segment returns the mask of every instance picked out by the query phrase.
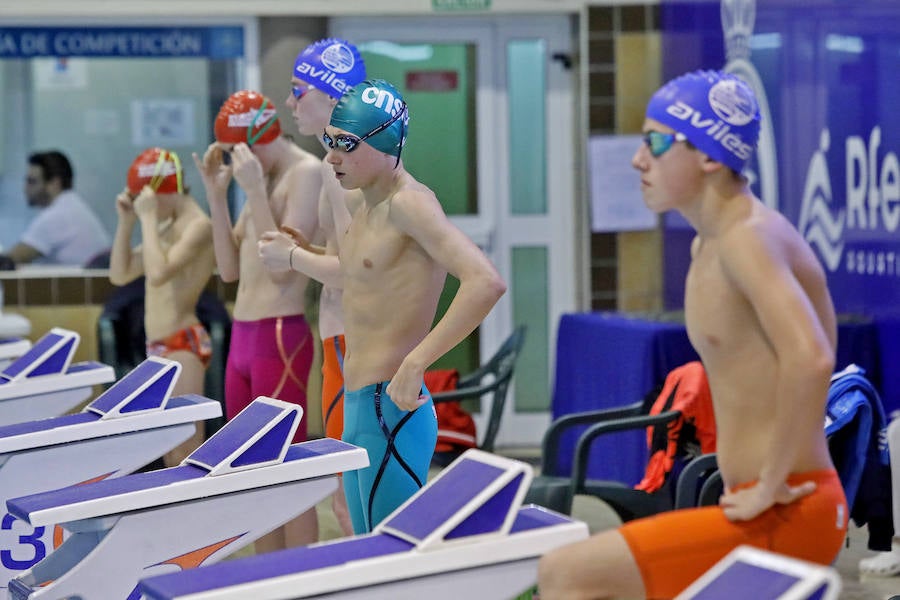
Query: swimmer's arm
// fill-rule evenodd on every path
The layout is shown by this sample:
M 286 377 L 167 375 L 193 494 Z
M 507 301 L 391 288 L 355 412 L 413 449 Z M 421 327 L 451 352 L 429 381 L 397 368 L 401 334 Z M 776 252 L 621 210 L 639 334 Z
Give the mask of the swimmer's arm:
M 212 236 L 212 226 L 204 219 L 197 219 L 190 223 L 178 239 L 167 251 L 163 251 L 160 241 L 155 219 L 141 219 L 141 225 L 143 240 L 143 253 L 144 267 L 148 283 L 153 286 L 160 286 L 170 281 L 183 267 L 202 254 L 204 249 L 209 247 Z
M 329 206 L 331 211 L 334 229 L 334 242 L 336 246 L 335 252 L 339 254 L 339 248 L 344 236 L 349 229 L 353 213 L 364 201 L 361 192 L 354 190 L 344 190 L 333 174 L 331 167 L 323 177 L 322 192 L 325 201 Z
M 433 194 L 405 191 L 393 196 L 390 216 L 395 226 L 415 240 L 437 264 L 459 280 L 460 286 L 445 314 L 420 343 L 407 355 L 398 371 L 404 393 L 413 393 L 418 397 L 415 378 L 420 377 L 431 364 L 464 339 L 480 324 L 506 290 L 506 285 L 488 258 L 465 234 L 449 221 Z M 390 395 L 399 403 L 409 398 L 395 398 L 392 390 Z
M 240 245 L 243 234 L 246 208 L 241 211 L 236 224 L 232 225 L 230 214 L 226 203 L 221 203 L 215 209 L 212 202 L 209 202 L 212 226 L 212 238 L 218 273 L 223 282 L 233 282 L 239 280 L 240 268 Z
M 227 201 L 227 192 L 232 176 L 232 166 L 224 164 L 223 152 L 215 141 L 208 146 L 202 160 L 195 152 L 192 156 L 203 182 L 209 207 L 213 230 L 213 244 L 217 267 L 220 277 L 224 282 L 233 282 L 239 278 L 239 258 L 240 234 L 237 227 L 233 227 Z
M 140 247 L 132 249 L 130 245 L 130 239 L 136 217 L 132 216 L 119 218 L 110 253 L 109 279 L 113 285 L 120 286 L 127 284 L 143 274 L 143 268 L 142 253 Z
M 774 495 L 785 483 L 795 464 L 802 445 L 810 441 L 803 436 L 797 435 L 797 431 L 814 431 L 815 427 L 822 428 L 823 412 L 831 374 L 835 363 L 835 354 L 829 333 L 822 324 L 810 299 L 798 281 L 789 264 L 788 250 L 780 243 L 759 230 L 759 226 L 745 225 L 739 227 L 722 242 L 722 264 L 726 274 L 751 304 L 777 359 L 777 367 L 771 376 L 776 377 L 776 416 L 770 454 L 759 475 L 759 489 Z

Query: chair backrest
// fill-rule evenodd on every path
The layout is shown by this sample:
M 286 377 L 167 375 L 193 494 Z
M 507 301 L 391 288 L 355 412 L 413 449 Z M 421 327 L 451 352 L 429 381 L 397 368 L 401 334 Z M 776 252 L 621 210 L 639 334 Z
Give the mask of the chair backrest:
M 476 385 L 487 377 L 492 375 L 493 379 L 485 388 L 485 392 L 490 392 L 492 396 L 492 402 L 485 432 L 479 448 L 488 452 L 493 452 L 495 440 L 498 432 L 506 401 L 508 389 L 514 373 L 515 364 L 524 343 L 526 329 L 526 325 L 518 325 L 514 331 L 503 343 L 494 355 L 481 367 L 460 380 L 459 388 L 464 387 L 468 382 Z

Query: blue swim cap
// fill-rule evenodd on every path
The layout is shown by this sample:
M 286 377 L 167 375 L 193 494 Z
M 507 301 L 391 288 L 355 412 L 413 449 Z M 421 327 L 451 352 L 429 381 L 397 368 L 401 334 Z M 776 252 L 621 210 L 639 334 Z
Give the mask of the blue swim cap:
M 398 118 L 383 130 L 365 139 L 365 142 L 381 152 L 399 157 L 407 135 L 409 118 L 405 103 L 400 93 L 392 84 L 380 79 L 373 79 L 363 81 L 349 90 L 342 96 L 332 112 L 330 125 L 362 137 L 383 125 L 399 114 Z
M 339 98 L 349 89 L 364 79 L 366 74 L 364 61 L 356 47 L 348 42 L 334 38 L 327 38 L 315 42 L 303 50 L 295 59 L 293 75 L 335 98 Z
M 758 103 L 750 87 L 735 75 L 718 71 L 695 71 L 671 80 L 653 95 L 646 110 L 646 117 L 657 121 L 685 135 L 689 142 L 714 160 L 722 163 L 737 172 L 741 171 L 752 154 L 757 144 L 760 128 L 760 115 Z

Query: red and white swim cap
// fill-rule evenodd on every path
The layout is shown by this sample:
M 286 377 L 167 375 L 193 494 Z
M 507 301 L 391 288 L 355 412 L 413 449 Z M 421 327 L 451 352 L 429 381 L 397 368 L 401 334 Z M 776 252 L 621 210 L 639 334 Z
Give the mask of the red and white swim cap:
M 281 135 L 280 127 L 275 106 L 267 97 L 260 93 L 248 90 L 243 90 L 233 94 L 224 102 L 215 120 L 214 129 L 215 137 L 218 142 L 230 144 L 245 143 L 249 145 L 270 143 Z

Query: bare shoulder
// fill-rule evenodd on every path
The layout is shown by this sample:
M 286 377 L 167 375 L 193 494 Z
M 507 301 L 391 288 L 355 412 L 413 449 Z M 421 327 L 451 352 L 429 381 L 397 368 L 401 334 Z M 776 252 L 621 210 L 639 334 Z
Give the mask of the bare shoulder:
M 304 150 L 297 148 L 295 153 L 296 159 L 286 174 L 286 178 L 292 184 L 299 181 L 308 183 L 310 177 L 321 180 L 323 174 L 322 167 L 323 162 L 316 156 Z

